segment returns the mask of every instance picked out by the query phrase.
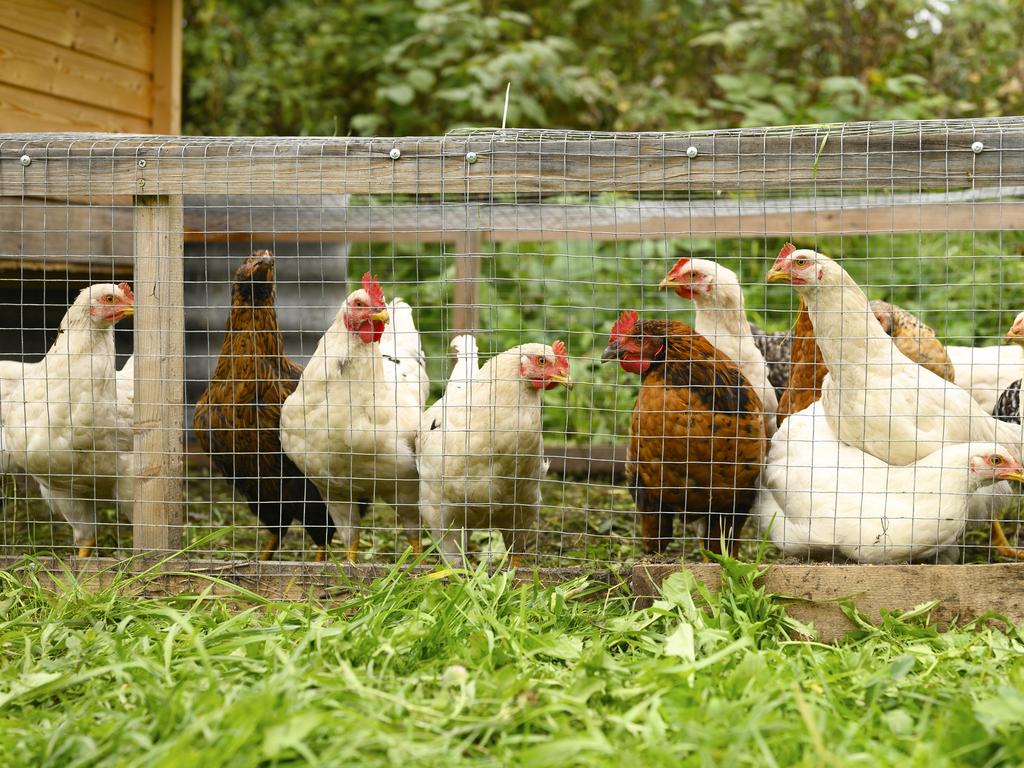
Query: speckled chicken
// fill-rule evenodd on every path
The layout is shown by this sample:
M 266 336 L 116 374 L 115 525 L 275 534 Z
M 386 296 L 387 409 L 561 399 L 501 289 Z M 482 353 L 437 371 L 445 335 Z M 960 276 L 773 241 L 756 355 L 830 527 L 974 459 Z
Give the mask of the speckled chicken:
M 232 304 L 221 352 L 209 385 L 197 403 L 193 423 L 197 439 L 222 475 L 246 498 L 250 507 L 270 533 L 259 554 L 261 561 L 272 558 L 293 521 L 300 521 L 318 548 L 317 559 L 322 560 L 334 530 L 318 490 L 282 451 L 279 428 L 282 402 L 295 390 L 303 369 L 286 356 L 276 313 L 274 258 L 269 250 L 256 251 L 236 270 L 232 291 Z
M 643 547 L 647 553 L 663 552 L 671 538 L 675 515 L 704 520 L 707 549 L 720 554 L 722 540 L 734 555 L 754 498 L 767 444 L 760 399 L 735 363 L 720 353 L 702 336 L 681 322 L 639 321 L 636 312 L 626 310 L 614 324 L 602 361 L 617 360 L 625 372 L 641 375 L 641 387 L 632 415 L 626 471 L 628 483 L 640 516 Z

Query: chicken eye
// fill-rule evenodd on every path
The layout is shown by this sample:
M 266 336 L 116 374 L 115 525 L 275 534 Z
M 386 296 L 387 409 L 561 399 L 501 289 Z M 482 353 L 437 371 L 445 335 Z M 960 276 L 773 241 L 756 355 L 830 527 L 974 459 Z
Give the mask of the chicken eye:
M 543 366 L 547 364 L 547 362 L 546 357 L 542 356 L 539 356 L 536 360 L 537 364 L 541 366 Z
M 805 258 L 802 258 L 794 260 L 794 265 L 798 268 L 805 268 L 808 264 L 808 260 Z
M 108 295 L 104 295 L 103 300 L 104 302 L 109 304 L 114 302 L 115 298 L 112 294 L 106 294 Z
M 998 455 L 994 455 L 989 458 L 989 462 L 991 466 L 997 467 L 1003 465 L 1004 459 Z

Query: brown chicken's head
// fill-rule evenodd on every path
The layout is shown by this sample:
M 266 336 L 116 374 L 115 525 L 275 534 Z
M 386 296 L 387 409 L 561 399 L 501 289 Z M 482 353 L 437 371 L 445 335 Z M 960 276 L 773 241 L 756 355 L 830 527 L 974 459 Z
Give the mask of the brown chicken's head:
M 810 249 L 798 249 L 791 243 L 785 243 L 767 276 L 767 282 L 788 282 L 797 287 L 822 285 L 829 282 L 830 275 L 835 271 L 831 267 L 839 268 L 831 259 Z
M 385 295 L 380 285 L 369 271 L 362 276 L 362 288 L 352 293 L 347 297 L 343 311 L 343 318 L 345 326 L 349 332 L 357 335 L 363 343 L 379 342 L 389 317 L 385 304 Z
M 134 295 L 129 283 L 123 282 L 119 284 L 112 284 L 106 283 L 93 285 L 83 290 L 76 301 L 76 305 L 85 304 L 87 308 L 87 315 L 94 325 L 107 326 L 115 324 L 124 318 L 134 314 Z
M 1005 340 L 1009 343 L 1013 343 L 1024 346 L 1024 312 L 1020 312 L 1016 317 L 1008 332 L 1006 333 Z
M 602 363 L 612 360 L 618 360 L 620 365 L 625 372 L 643 375 L 651 366 L 661 358 L 666 346 L 666 338 L 658 336 L 644 336 L 643 331 L 643 324 L 639 323 L 638 314 L 633 310 L 624 310 L 612 327 L 609 342 L 601 357 Z
M 233 303 L 251 304 L 255 305 L 273 303 L 274 299 L 275 265 L 273 254 L 270 250 L 257 250 L 239 266 L 234 275 L 233 292 Z
M 969 460 L 970 472 L 981 480 L 994 482 L 1002 480 L 1024 482 L 1024 467 L 1006 448 L 997 445 L 985 451 L 973 450 Z
M 550 390 L 561 384 L 570 389 L 574 386 L 570 377 L 569 362 L 565 343 L 557 339 L 552 345 L 525 345 L 520 348 L 520 359 L 519 368 L 520 376 L 536 389 Z

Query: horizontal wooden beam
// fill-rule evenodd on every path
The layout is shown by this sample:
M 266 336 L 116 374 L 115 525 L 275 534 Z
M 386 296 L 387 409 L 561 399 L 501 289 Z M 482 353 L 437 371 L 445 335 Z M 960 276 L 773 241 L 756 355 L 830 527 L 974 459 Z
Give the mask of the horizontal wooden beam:
M 1010 118 L 999 120 L 859 124 L 665 134 L 602 134 L 500 131 L 426 138 L 240 139 L 50 135 L 0 135 L 0 194 L 260 194 L 366 194 L 525 195 L 615 191 L 628 192 L 697 191 L 838 190 L 876 193 L 888 190 L 944 190 L 1024 184 L 1024 120 Z M 17 161 L 23 154 L 33 159 L 27 168 Z M 971 151 L 980 142 L 981 152 Z
M 966 565 L 873 565 L 781 564 L 771 566 L 761 581 L 766 590 L 781 597 L 790 616 L 814 626 L 823 641 L 835 641 L 858 627 L 843 613 L 840 602 L 847 600 L 872 623 L 880 620 L 882 611 L 909 610 L 932 600 L 938 601 L 930 619 L 942 626 L 995 613 L 1016 624 L 1024 620 L 1024 564 Z M 352 590 L 352 583 L 366 583 L 390 573 L 393 565 L 205 559 L 179 557 L 161 564 L 135 583 L 133 588 L 148 595 L 192 594 L 209 589 L 212 594 L 232 595 L 238 586 L 270 599 L 301 599 L 327 597 Z M 639 564 L 618 569 L 583 567 L 518 569 L 518 579 L 554 584 L 585 576 L 614 590 L 625 585 L 641 607 L 660 597 L 660 586 L 668 577 L 685 569 L 714 592 L 721 588 L 721 568 L 715 564 Z M 153 557 L 127 561 L 110 558 L 73 559 L 63 563 L 52 558 L 40 558 L 29 564 L 17 557 L 0 557 L 0 570 L 20 569 L 25 578 L 37 578 L 44 587 L 62 588 L 71 574 L 84 588 L 96 591 L 110 586 L 121 573 L 139 573 L 155 562 Z M 408 569 L 412 578 L 434 569 L 427 565 Z

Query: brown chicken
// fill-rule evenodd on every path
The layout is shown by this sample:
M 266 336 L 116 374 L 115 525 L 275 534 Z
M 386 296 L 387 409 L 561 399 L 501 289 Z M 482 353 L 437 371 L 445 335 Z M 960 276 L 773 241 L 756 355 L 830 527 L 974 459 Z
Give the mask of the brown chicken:
M 705 542 L 710 551 L 721 554 L 723 537 L 730 553 L 736 554 L 739 537 L 756 494 L 758 477 L 767 448 L 761 401 L 737 367 L 694 330 L 681 322 L 639 321 L 636 312 L 626 310 L 615 323 L 601 361 L 617 360 L 624 371 L 641 375 L 642 383 L 633 413 L 626 469 L 630 490 L 641 518 L 641 538 L 646 553 L 663 552 L 671 538 L 674 515 L 705 519 Z
M 270 529 L 270 537 L 260 551 L 260 560 L 270 560 L 294 519 L 300 521 L 319 549 L 317 559 L 322 561 L 334 530 L 318 490 L 282 451 L 280 440 L 280 405 L 295 390 L 303 369 L 287 358 L 275 308 L 274 258 L 269 250 L 254 252 L 236 271 L 232 292 L 232 305 L 220 356 L 211 381 L 196 405 L 193 424 L 197 438 L 223 476 L 243 495 L 263 525 Z
M 790 414 L 799 412 L 811 405 L 820 397 L 822 383 L 828 371 L 815 341 L 813 327 L 805 304 L 801 298 L 800 309 L 793 331 L 788 387 L 779 402 L 778 421 L 780 425 Z M 898 349 L 910 359 L 950 382 L 954 381 L 954 368 L 943 346 L 930 327 L 922 323 L 911 313 L 895 305 L 881 301 L 872 301 L 870 307 L 883 328 L 892 338 Z

